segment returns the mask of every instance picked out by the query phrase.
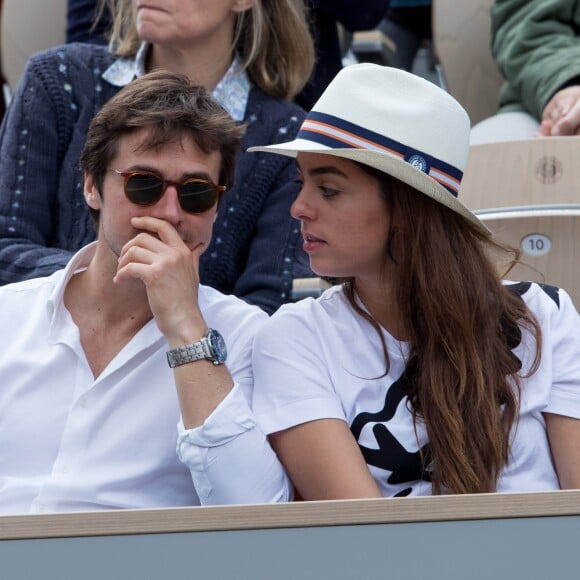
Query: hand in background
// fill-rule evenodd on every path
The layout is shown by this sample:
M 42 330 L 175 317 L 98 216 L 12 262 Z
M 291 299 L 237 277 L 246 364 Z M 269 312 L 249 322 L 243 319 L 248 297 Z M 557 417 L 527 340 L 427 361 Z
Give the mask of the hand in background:
M 563 136 L 580 135 L 580 86 L 571 86 L 556 92 L 545 107 L 543 112 L 541 126 L 536 136 Z

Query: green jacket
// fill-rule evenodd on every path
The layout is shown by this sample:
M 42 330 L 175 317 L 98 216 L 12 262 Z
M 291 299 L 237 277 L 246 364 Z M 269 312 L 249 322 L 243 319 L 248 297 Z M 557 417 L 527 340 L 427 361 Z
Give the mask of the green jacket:
M 580 83 L 580 0 L 495 0 L 492 10 L 492 50 L 499 67 L 506 80 L 500 92 L 499 105 L 501 110 L 524 110 L 540 120 L 544 108 L 555 92 L 564 87 Z

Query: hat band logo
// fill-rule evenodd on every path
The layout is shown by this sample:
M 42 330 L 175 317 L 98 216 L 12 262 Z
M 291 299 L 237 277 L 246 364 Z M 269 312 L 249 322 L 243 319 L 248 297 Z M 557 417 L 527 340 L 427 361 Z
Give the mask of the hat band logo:
M 427 164 L 426 160 L 422 156 L 418 155 L 413 155 L 409 158 L 408 163 L 422 172 L 428 173 Z
M 404 144 L 335 116 L 315 111 L 311 111 L 305 120 L 296 138 L 318 143 L 332 149 L 349 149 L 366 150 L 395 158 L 410 164 L 436 181 L 445 188 L 456 198 L 463 173 L 460 169 L 425 153 L 408 147 Z

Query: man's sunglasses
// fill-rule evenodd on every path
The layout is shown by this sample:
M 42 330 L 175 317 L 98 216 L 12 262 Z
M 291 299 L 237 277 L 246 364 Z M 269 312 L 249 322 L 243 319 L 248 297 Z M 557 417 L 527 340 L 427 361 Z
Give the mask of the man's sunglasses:
M 125 172 L 115 169 L 108 169 L 124 178 L 124 191 L 126 196 L 132 203 L 143 206 L 149 206 L 155 204 L 161 199 L 169 185 L 175 186 L 177 191 L 180 205 L 184 211 L 196 214 L 206 212 L 214 206 L 220 195 L 227 187 L 215 184 L 207 180 L 190 177 L 181 182 L 165 180 L 157 174 L 145 171 L 137 171 Z

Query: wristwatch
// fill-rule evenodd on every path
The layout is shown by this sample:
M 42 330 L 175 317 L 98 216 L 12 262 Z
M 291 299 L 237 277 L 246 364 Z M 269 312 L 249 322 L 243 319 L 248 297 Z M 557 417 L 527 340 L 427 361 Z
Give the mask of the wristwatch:
M 216 330 L 209 328 L 205 336 L 197 342 L 172 349 L 167 352 L 167 357 L 168 363 L 171 368 L 199 360 L 208 359 L 215 365 L 223 364 L 226 360 L 227 356 L 227 349 L 222 335 Z

